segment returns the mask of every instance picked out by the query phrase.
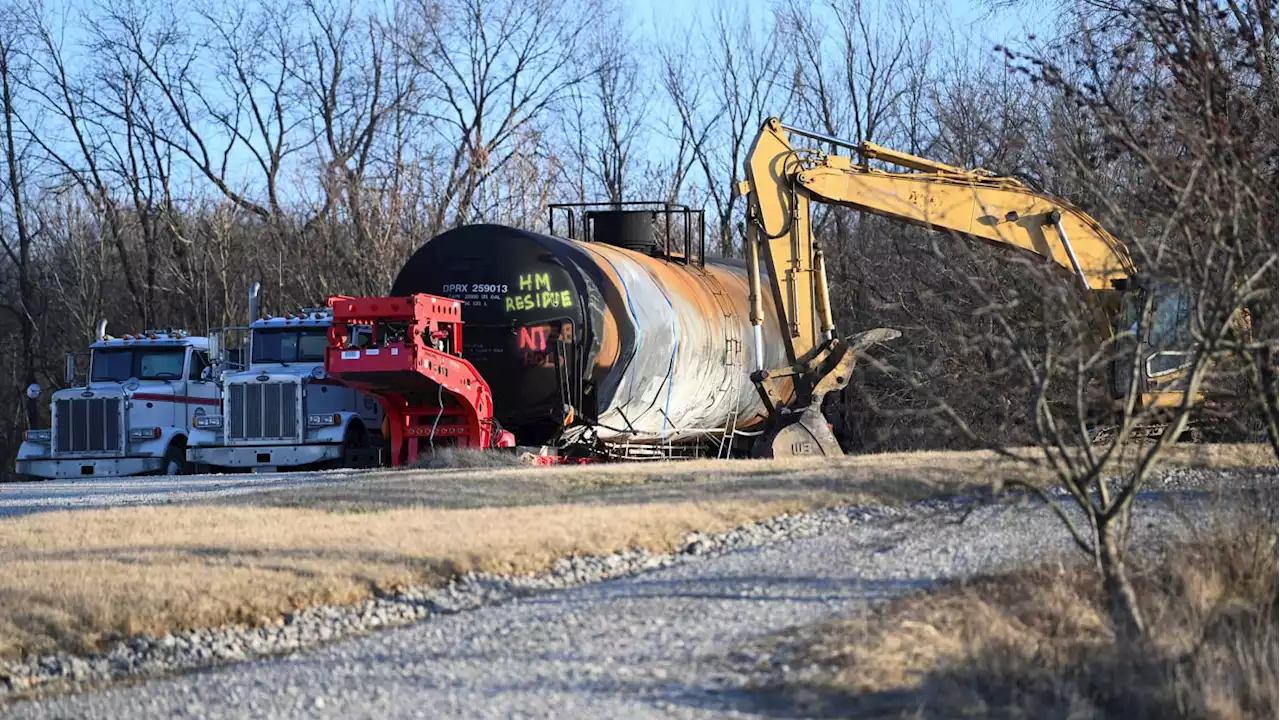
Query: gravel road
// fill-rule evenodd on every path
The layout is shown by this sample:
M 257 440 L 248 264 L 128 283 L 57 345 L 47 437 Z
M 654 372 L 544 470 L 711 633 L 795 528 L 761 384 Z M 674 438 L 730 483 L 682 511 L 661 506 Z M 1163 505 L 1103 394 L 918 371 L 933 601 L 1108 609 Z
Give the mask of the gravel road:
M 273 490 L 327 486 L 348 481 L 357 470 L 341 470 L 326 472 L 314 472 L 180 476 L 144 476 L 113 478 L 57 480 L 0 484 L 0 517 L 13 517 L 48 511 L 196 502 L 265 492 Z
M 743 689 L 747 681 L 726 658 L 738 647 L 791 626 L 858 612 L 870 602 L 943 579 L 988 572 L 1068 552 L 1067 535 L 1043 505 L 1000 504 L 905 510 L 862 520 L 853 519 L 818 535 L 682 562 L 630 577 L 543 593 L 280 657 L 232 665 L 151 682 L 0 705 L 0 714 L 25 718 L 78 717 L 641 717 L 734 717 L 756 715 L 755 696 Z M 1174 492 L 1150 494 L 1142 500 L 1134 539 L 1178 536 L 1213 513 L 1226 512 L 1223 504 Z

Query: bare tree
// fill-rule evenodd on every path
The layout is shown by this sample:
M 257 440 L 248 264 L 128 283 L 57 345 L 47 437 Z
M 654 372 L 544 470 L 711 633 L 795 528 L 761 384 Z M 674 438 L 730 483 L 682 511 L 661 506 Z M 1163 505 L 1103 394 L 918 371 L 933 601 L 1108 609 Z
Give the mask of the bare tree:
M 561 168 L 577 200 L 581 202 L 603 199 L 616 203 L 629 199 L 628 192 L 634 185 L 631 176 L 641 163 L 635 158 L 637 142 L 647 130 L 645 109 L 649 99 L 639 64 L 631 46 L 624 18 L 617 13 L 596 27 L 587 44 L 585 59 L 590 80 L 573 88 L 568 96 L 565 122 L 570 161 Z
M 924 8 L 910 5 L 873 6 L 858 0 L 835 0 L 822 4 L 792 3 L 780 8 L 780 29 L 789 53 L 795 110 L 791 122 L 852 142 L 871 141 L 894 144 L 906 141 L 907 148 L 919 152 L 932 142 L 932 126 L 927 123 L 932 49 L 931 26 Z M 841 294 L 851 301 L 841 309 L 847 317 L 857 306 L 866 307 L 870 299 L 860 296 L 869 272 L 880 272 L 879 263 L 867 262 L 863 236 L 884 231 L 881 223 L 864 232 L 864 220 L 843 209 L 819 208 L 815 215 L 815 227 L 826 242 L 831 270 L 852 292 Z
M 1054 129 L 1069 135 L 1056 154 L 1060 182 L 1088 191 L 1083 200 L 1106 226 L 1124 228 L 1142 292 L 1117 308 L 1108 292 L 1080 296 L 1059 276 L 1026 268 L 1028 280 L 1010 299 L 991 292 L 995 277 L 971 276 L 968 281 L 988 298 L 971 342 L 996 355 L 998 372 L 969 382 L 1026 386 L 1038 455 L 1026 456 L 999 442 L 992 446 L 1010 457 L 1052 470 L 1069 500 L 1029 484 L 1056 511 L 1077 544 L 1096 563 L 1120 638 L 1143 638 L 1149 622 L 1129 579 L 1127 553 L 1134 503 L 1163 454 L 1185 431 L 1220 432 L 1204 402 L 1244 365 L 1252 382 L 1231 408 L 1238 417 L 1254 412 L 1275 450 L 1275 384 L 1277 272 L 1276 88 L 1254 58 L 1275 58 L 1274 7 L 1256 5 L 1236 15 L 1196 3 L 1135 2 L 1117 6 L 1103 36 L 1088 33 L 1091 16 L 1080 17 L 1082 43 L 1048 56 L 1008 52 L 1012 64 L 1079 111 L 1069 117 L 1088 124 L 1087 133 L 1100 139 L 1105 158 L 1073 156 L 1081 130 L 1073 125 Z M 927 412 L 976 440 L 967 417 L 917 378 L 897 373 L 912 390 L 931 400 Z M 1113 440 L 1097 443 L 1099 399 L 1110 406 Z M 1116 312 L 1113 332 L 1096 333 L 1101 308 Z M 1038 317 L 1018 313 L 1027 296 L 1045 299 Z
M 8 260 L 17 270 L 18 294 L 16 312 L 21 330 L 23 385 L 36 384 L 36 333 L 32 260 L 33 232 L 26 207 L 26 162 L 25 143 L 19 139 L 20 125 L 15 116 L 17 112 L 15 100 L 16 75 L 25 72 L 17 45 L 21 36 L 17 30 L 19 24 L 5 6 L 0 5 L 0 27 L 10 27 L 16 32 L 0 32 L 0 138 L 3 142 L 0 152 L 7 173 L 0 183 L 0 203 L 6 199 L 13 219 L 14 237 L 10 239 L 4 224 L 0 222 L 0 244 Z M 39 410 L 38 399 L 28 396 L 25 405 L 27 427 L 36 427 Z
M 427 161 L 434 177 L 430 226 L 432 232 L 475 218 L 475 200 L 482 187 L 519 154 L 520 138 L 547 119 L 544 115 L 594 73 L 576 61 L 590 30 L 600 15 L 593 0 L 566 3 L 555 0 L 450 0 L 440 3 L 418 0 L 415 16 L 400 37 L 400 47 L 422 73 L 424 82 L 417 112 L 424 118 L 434 143 Z
M 103 235 L 108 238 L 119 259 L 121 277 L 137 314 L 146 322 L 150 312 L 147 286 L 139 276 L 141 269 L 129 238 L 129 217 L 124 203 L 117 193 L 119 174 L 110 167 L 110 160 L 118 161 L 116 170 L 124 169 L 124 159 L 131 154 L 114 143 L 114 117 L 123 117 L 128 114 L 121 106 L 112 104 L 107 112 L 101 112 L 109 103 L 97 95 L 91 74 L 76 75 L 68 64 L 68 49 L 61 43 L 62 32 L 42 12 L 40 6 L 24 6 L 21 21 L 33 40 L 29 56 L 29 70 L 21 80 L 34 100 L 30 116 L 43 118 L 40 125 L 23 119 L 24 130 L 33 143 L 39 147 L 49 166 L 43 170 L 57 186 L 78 190 L 99 216 Z M 134 99 L 130 83 L 123 98 L 127 104 Z M 131 151 L 136 137 L 128 137 Z M 53 137 L 61 137 L 63 142 L 52 142 Z
M 702 190 L 714 208 L 716 243 L 720 255 L 731 256 L 735 248 L 735 227 L 742 209 L 737 190 L 749 140 L 765 116 L 784 112 L 787 101 L 783 80 L 782 48 L 776 40 L 776 31 L 771 17 L 760 27 L 750 13 L 739 13 L 732 3 L 719 3 L 713 6 L 709 20 L 692 43 L 678 41 L 661 49 L 664 67 L 665 89 L 683 128 L 682 137 L 689 137 L 691 154 L 705 184 Z M 689 46 L 706 48 L 704 56 L 698 57 Z M 700 89 L 709 84 L 710 91 Z
M 293 134 L 309 127 L 308 105 L 295 103 L 298 91 L 293 79 L 301 42 L 295 27 L 296 7 L 247 2 L 200 11 L 200 26 L 185 25 L 190 20 L 158 7 L 133 7 L 109 11 L 96 28 L 100 47 L 136 62 L 141 76 L 155 88 L 166 113 L 146 128 L 158 142 L 186 158 L 222 195 L 264 220 L 282 216 L 282 174 L 286 159 L 307 146 L 307 138 L 295 140 Z M 242 172 L 236 172 L 246 158 L 258 172 L 264 200 L 253 200 L 246 189 L 252 186 Z M 211 86 L 202 75 L 212 68 L 215 85 Z M 208 33 L 207 42 L 197 32 Z
M 304 62 L 295 69 L 303 89 L 303 99 L 316 109 L 311 113 L 316 161 L 319 167 L 319 199 L 302 231 L 307 242 L 342 269 L 340 275 L 353 281 L 353 286 L 341 290 L 321 282 L 317 294 L 321 297 L 337 292 L 375 292 L 386 283 L 374 279 L 381 273 L 381 266 L 368 260 L 381 257 L 391 221 L 386 214 L 387 179 L 396 175 L 395 159 L 386 159 L 382 139 L 385 124 L 403 109 L 402 104 L 415 93 L 416 76 L 399 74 L 392 56 L 395 51 L 388 27 L 377 18 L 359 12 L 356 3 L 339 0 L 332 2 L 306 2 L 305 9 L 309 21 Z
M 870 141 L 918 154 L 936 156 L 939 130 L 935 117 L 939 103 L 938 32 L 947 24 L 938 5 L 876 3 L 834 0 L 822 3 L 790 3 L 779 7 L 781 36 L 785 41 L 794 102 L 789 123 L 854 143 Z M 972 358 L 953 339 L 967 331 L 963 323 L 936 308 L 971 306 L 979 301 L 958 277 L 990 259 L 955 252 L 925 231 L 839 207 L 817 206 L 812 210 L 816 237 L 821 241 L 834 287 L 833 310 L 844 327 L 887 325 L 907 331 L 891 351 L 896 365 L 937 386 L 958 384 Z M 883 382 L 868 367 L 858 371 L 857 391 L 830 397 L 828 408 L 849 451 L 915 446 L 923 442 L 945 447 L 966 447 L 970 442 L 895 413 L 911 409 L 920 401 L 895 382 Z M 987 416 L 993 426 L 1009 416 L 1005 408 L 966 406 L 965 410 Z M 832 148 L 806 140 L 824 151 Z
M 881 6 L 871 7 L 861 0 L 833 0 L 821 6 L 793 3 L 783 11 L 789 47 L 794 59 L 795 102 L 802 118 L 828 134 L 856 141 L 894 139 L 904 131 L 903 113 L 914 108 L 919 113 L 919 84 L 912 85 L 929 56 L 927 9 L 899 3 L 889 10 Z M 915 99 L 915 106 L 905 101 Z

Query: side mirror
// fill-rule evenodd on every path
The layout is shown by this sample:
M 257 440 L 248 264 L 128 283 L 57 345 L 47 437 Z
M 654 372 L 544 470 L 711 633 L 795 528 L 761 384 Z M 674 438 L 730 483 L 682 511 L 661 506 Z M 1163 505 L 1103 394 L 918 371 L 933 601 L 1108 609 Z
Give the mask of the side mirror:
M 223 349 L 224 341 L 222 331 L 214 331 L 208 338 L 208 347 L 207 352 L 210 362 L 215 365 L 220 365 L 223 361 L 224 347 Z
M 69 386 L 74 384 L 76 373 L 76 364 L 75 355 L 70 353 L 66 356 L 65 373 L 65 381 Z
M 205 366 L 201 371 L 200 375 L 200 379 L 204 381 L 209 381 L 213 379 L 213 368 L 209 366 Z

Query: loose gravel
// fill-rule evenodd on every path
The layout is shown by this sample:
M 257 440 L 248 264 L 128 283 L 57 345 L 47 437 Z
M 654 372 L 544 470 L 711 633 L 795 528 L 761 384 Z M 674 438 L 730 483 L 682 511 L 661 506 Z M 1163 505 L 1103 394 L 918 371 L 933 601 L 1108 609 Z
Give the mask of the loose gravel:
M 989 503 L 959 497 L 899 507 L 846 507 L 780 517 L 723 533 L 690 535 L 679 553 L 661 556 L 637 551 L 561 560 L 551 572 L 531 578 L 468 574 L 441 588 L 416 588 L 351 607 L 318 607 L 295 613 L 276 626 L 238 627 L 135 639 L 94 657 L 51 655 L 4 667 L 0 693 L 12 696 L 42 687 L 79 688 L 233 663 L 230 667 L 129 687 L 11 702 L 0 710 L 19 717 L 191 715 L 208 716 L 511 716 L 515 715 L 720 716 L 750 709 L 751 695 L 740 691 L 751 678 L 717 660 L 731 649 L 770 632 L 866 608 L 867 603 L 943 579 L 996 570 L 1069 552 L 1066 533 L 1039 503 Z M 1220 487 L 1264 489 L 1274 495 L 1275 471 L 1219 472 L 1179 469 L 1158 476 L 1143 501 L 1137 537 L 1182 533 L 1189 515 L 1205 513 L 1204 491 Z M 398 630 L 371 634 L 373 630 L 406 625 Z

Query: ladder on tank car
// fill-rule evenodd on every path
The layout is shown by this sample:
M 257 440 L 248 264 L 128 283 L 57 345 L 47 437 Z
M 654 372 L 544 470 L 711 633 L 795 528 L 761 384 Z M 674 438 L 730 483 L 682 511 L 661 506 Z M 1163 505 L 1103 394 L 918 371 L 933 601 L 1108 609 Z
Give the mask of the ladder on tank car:
M 491 389 L 471 363 L 461 357 L 462 329 L 461 305 L 457 300 L 418 293 L 407 297 L 330 297 L 328 303 L 334 315 L 325 356 L 325 372 L 353 388 L 377 399 L 385 412 L 393 467 L 415 463 L 425 443 L 432 449 L 445 446 L 467 448 L 514 447 L 514 437 L 495 423 Z

